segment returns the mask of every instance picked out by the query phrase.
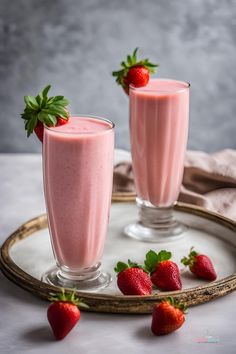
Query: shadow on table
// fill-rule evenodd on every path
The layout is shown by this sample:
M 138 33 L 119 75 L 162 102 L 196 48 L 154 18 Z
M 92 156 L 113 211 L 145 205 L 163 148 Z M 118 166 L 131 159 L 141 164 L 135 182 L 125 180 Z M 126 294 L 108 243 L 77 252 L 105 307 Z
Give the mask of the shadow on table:
M 148 342 L 153 341 L 164 340 L 162 339 L 167 337 L 166 335 L 162 336 L 155 336 L 152 332 L 150 326 L 146 326 L 148 325 L 140 327 L 139 327 L 135 333 L 135 335 L 139 340 L 144 341 L 148 340 Z M 174 337 L 178 336 L 178 332 L 174 332 L 170 334 L 169 333 L 168 338 L 173 337 Z
M 55 339 L 54 339 L 49 327 L 50 326 L 40 326 L 42 327 L 34 328 L 26 332 L 22 335 L 23 339 L 27 341 L 27 342 L 34 343 L 42 344 L 44 343 L 55 342 Z

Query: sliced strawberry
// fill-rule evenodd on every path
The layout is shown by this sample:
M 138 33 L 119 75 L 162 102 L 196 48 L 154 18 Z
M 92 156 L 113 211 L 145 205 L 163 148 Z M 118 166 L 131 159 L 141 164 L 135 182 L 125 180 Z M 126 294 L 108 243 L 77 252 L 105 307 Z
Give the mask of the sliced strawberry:
M 121 61 L 121 70 L 117 71 L 113 71 L 112 74 L 116 78 L 116 82 L 123 87 L 124 91 L 129 95 L 129 85 L 132 85 L 136 87 L 141 87 L 147 85 L 151 74 L 155 73 L 155 69 L 159 66 L 150 62 L 149 59 L 137 60 L 137 54 L 138 48 L 136 48 L 132 54 L 127 56 L 126 61 Z
M 160 251 L 158 254 L 151 249 L 146 255 L 145 263 L 145 267 L 147 271 L 151 274 L 151 280 L 154 285 L 158 288 L 162 290 L 172 291 L 177 290 L 181 290 L 182 286 L 179 269 L 177 264 L 171 260 L 170 261 L 171 256 L 171 252 L 168 252 L 164 250 Z
M 136 263 L 134 263 L 128 260 L 128 264 L 122 262 L 118 262 L 114 270 L 118 273 L 117 278 L 117 284 L 121 292 L 125 295 L 147 295 L 151 294 L 152 290 L 152 283 L 148 274 L 143 269 L 143 268 Z
M 152 320 L 151 329 L 154 335 L 165 335 L 177 330 L 182 326 L 185 321 L 185 317 L 184 313 L 187 307 L 183 304 L 180 304 L 172 298 L 168 298 L 162 302 L 158 305 L 154 307 L 152 315 Z
M 217 275 L 212 262 L 210 258 L 206 255 L 200 254 L 195 251 L 193 247 L 192 247 L 188 256 L 189 257 L 183 257 L 181 261 L 181 263 L 185 265 L 185 266 L 189 266 L 190 271 L 198 277 L 207 280 L 212 281 L 216 280 L 217 276 Z

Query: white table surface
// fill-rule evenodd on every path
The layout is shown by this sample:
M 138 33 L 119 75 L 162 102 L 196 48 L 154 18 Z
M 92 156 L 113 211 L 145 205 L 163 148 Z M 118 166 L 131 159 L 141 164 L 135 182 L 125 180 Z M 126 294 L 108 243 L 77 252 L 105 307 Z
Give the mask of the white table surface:
M 122 315 L 83 313 L 77 327 L 62 341 L 58 342 L 53 339 L 46 317 L 48 303 L 21 289 L 9 281 L 0 273 L 0 354 L 13 353 L 17 354 L 30 353 L 38 354 L 43 353 L 57 354 L 66 353 L 100 354 L 105 353 L 113 354 L 120 353 L 136 354 L 161 353 L 176 354 L 215 353 L 236 354 L 236 292 L 208 303 L 189 309 L 185 325 L 178 331 L 168 336 L 158 337 L 153 336 L 150 331 L 151 315 Z M 42 183 L 41 162 L 41 156 L 28 154 L 0 154 L 0 243 L 21 224 L 29 219 L 45 212 Z

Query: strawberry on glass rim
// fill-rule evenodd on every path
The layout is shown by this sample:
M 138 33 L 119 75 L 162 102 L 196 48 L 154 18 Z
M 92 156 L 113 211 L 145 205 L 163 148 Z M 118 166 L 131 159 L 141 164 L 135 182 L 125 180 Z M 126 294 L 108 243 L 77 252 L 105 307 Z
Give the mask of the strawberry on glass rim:
M 43 142 L 44 125 L 49 126 L 54 126 L 61 125 L 67 123 L 69 117 L 69 113 L 67 109 L 67 106 L 70 102 L 62 96 L 56 96 L 48 97 L 48 93 L 52 85 L 48 85 L 36 96 L 24 96 L 24 101 L 26 105 L 24 111 L 21 115 L 21 118 L 24 119 L 25 125 L 25 129 L 27 132 L 27 138 L 34 132 L 35 132 L 40 141 Z
M 122 86 L 127 95 L 129 95 L 129 86 L 132 85 L 135 87 L 139 87 L 146 86 L 148 83 L 150 78 L 150 74 L 154 74 L 159 64 L 154 64 L 149 61 L 149 59 L 137 60 L 137 54 L 138 48 L 136 48 L 132 54 L 127 56 L 126 61 L 122 61 L 120 65 L 121 65 L 121 69 L 118 71 L 113 71 L 112 74 L 116 79 L 117 84 Z

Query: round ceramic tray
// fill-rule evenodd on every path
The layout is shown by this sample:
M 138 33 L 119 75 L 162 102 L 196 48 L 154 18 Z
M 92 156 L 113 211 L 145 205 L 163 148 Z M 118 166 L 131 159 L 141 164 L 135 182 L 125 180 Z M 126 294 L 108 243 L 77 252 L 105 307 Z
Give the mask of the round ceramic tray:
M 188 229 L 182 238 L 170 243 L 153 244 L 136 241 L 124 235 L 123 230 L 124 226 L 136 218 L 137 209 L 134 202 L 126 203 L 112 203 L 109 231 L 102 263 L 103 269 L 108 270 L 112 274 L 113 280 L 109 287 L 97 293 L 86 293 L 78 292 L 79 296 L 89 305 L 89 310 L 99 312 L 128 313 L 148 313 L 152 311 L 153 306 L 167 296 L 172 296 L 186 302 L 189 306 L 199 304 L 227 294 L 236 289 L 236 223 L 219 215 L 208 212 L 200 208 L 178 203 L 175 207 L 176 218 L 188 225 Z M 58 289 L 45 283 L 40 280 L 42 273 L 52 266 L 54 262 L 47 225 L 46 215 L 42 215 L 31 220 L 22 225 L 11 235 L 7 239 L 1 247 L 0 265 L 3 273 L 12 281 L 21 287 L 45 299 Z M 174 261 L 179 264 L 184 288 L 180 291 L 170 292 L 155 291 L 149 296 L 125 296 L 121 294 L 116 284 L 116 276 L 113 269 L 118 260 L 127 261 L 128 258 L 141 263 L 146 253 L 150 248 L 155 250 L 166 249 L 172 252 Z M 212 259 L 216 269 L 218 277 L 215 282 L 207 282 L 197 279 L 188 271 L 184 269 L 180 262 L 181 258 L 188 253 L 191 246 L 195 246 L 197 250 L 208 254 Z

